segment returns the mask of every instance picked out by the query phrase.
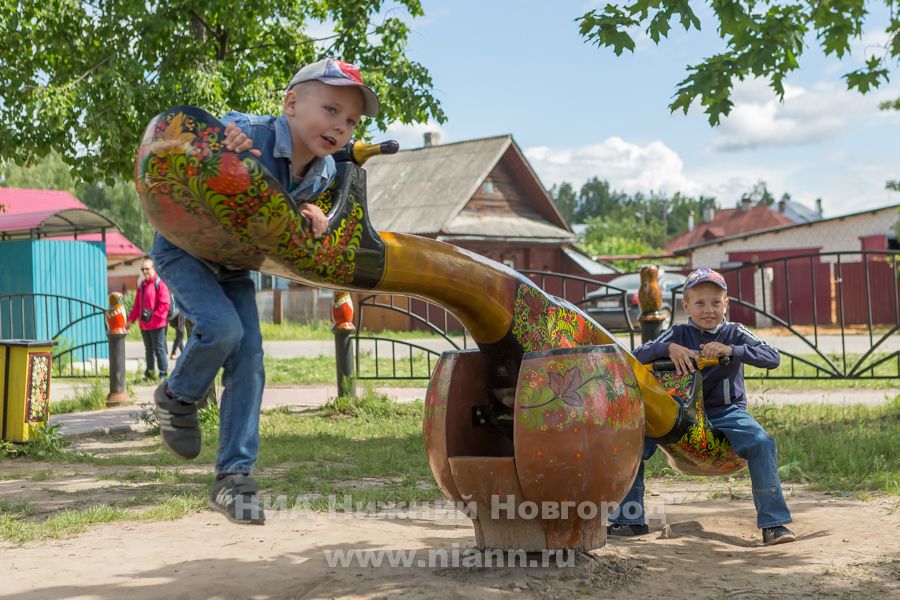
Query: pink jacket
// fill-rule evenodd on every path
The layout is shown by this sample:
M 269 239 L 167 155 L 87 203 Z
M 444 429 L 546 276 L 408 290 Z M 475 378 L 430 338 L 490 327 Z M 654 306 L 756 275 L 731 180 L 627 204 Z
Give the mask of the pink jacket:
M 143 280 L 137 290 L 134 304 L 128 317 L 128 322 L 138 322 L 141 330 L 158 329 L 167 326 L 167 317 L 171 299 L 170 293 L 167 286 L 158 276 L 151 280 Z M 149 322 L 144 322 L 140 318 L 143 307 L 152 309 L 153 313 Z M 156 281 L 160 282 L 157 289 Z

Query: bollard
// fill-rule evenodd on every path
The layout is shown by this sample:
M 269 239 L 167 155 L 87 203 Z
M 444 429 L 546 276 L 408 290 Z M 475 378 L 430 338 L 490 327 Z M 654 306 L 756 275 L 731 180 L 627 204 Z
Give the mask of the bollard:
M 336 292 L 332 307 L 333 332 L 335 337 L 335 348 L 337 383 L 338 396 L 356 396 L 356 386 L 353 350 L 351 338 L 356 329 L 353 323 L 353 303 L 349 292 Z
M 117 292 L 109 294 L 109 308 L 106 313 L 109 348 L 109 391 L 106 401 L 106 407 L 120 406 L 130 401 L 126 390 L 125 369 L 126 361 L 125 356 L 126 314 L 123 295 Z
M 640 286 L 638 296 L 639 305 L 642 312 L 639 318 L 641 326 L 641 340 L 643 344 L 655 339 L 660 335 L 665 317 L 662 311 L 662 295 L 659 283 L 659 268 L 653 264 L 640 268 Z

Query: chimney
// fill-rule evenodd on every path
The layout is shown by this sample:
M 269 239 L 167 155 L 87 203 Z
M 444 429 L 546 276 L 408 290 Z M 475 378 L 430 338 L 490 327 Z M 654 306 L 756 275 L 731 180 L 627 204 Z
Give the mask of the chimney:
M 778 209 L 779 213 L 784 213 L 786 209 L 786 206 L 787 202 L 783 199 L 782 199 L 778 201 Z
M 752 200 L 750 196 L 745 194 L 741 199 L 739 209 L 740 207 L 741 212 L 748 212 L 752 205 Z
M 715 216 L 715 207 L 708 206 L 703 208 L 703 222 L 708 223 L 713 221 Z
M 693 212 L 688 214 L 688 219 L 687 223 L 688 229 L 688 231 L 693 231 L 694 227 L 695 227 L 694 216 Z
M 430 147 L 434 146 L 439 145 L 440 141 L 440 132 L 425 132 L 423 136 L 424 140 L 424 147 Z
M 821 218 L 822 218 L 823 214 L 822 199 L 821 198 L 817 198 L 815 202 L 817 215 Z

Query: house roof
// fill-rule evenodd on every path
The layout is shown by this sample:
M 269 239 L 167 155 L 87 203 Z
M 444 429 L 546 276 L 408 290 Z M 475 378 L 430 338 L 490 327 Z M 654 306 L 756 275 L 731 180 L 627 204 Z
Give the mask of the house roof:
M 693 247 L 720 239 L 763 229 L 795 224 L 790 218 L 766 206 L 751 206 L 746 212 L 740 208 L 717 210 L 712 221 L 700 223 L 691 231 L 683 233 L 666 244 L 666 249 L 673 252 L 683 251 Z
M 0 223 L 13 223 L 10 219 L 24 214 L 53 213 L 74 209 L 90 212 L 105 221 L 106 225 L 96 226 L 91 230 L 95 232 L 106 227 L 106 251 L 108 256 L 140 256 L 145 253 L 125 237 L 117 228 L 115 224 L 98 213 L 92 211 L 67 191 L 12 188 L 0 188 L 0 202 L 5 208 L 0 214 Z M 102 233 L 78 233 L 78 239 L 84 241 L 101 241 Z M 63 229 L 64 233 L 47 233 L 39 231 L 40 235 L 55 236 L 71 239 L 72 228 L 67 231 Z M 60 231 L 59 220 L 52 220 L 47 226 L 56 231 Z M 7 224 L 0 225 L 0 231 L 12 231 Z
M 569 240 L 574 236 L 535 173 L 510 135 L 499 136 L 401 151 L 397 155 L 375 157 L 366 163 L 369 215 L 374 227 L 379 230 L 431 235 L 442 235 L 442 239 L 458 236 L 488 238 L 545 238 L 549 240 Z M 502 160 L 516 174 L 519 185 L 536 212 L 527 214 L 485 214 L 461 213 L 485 180 Z
M 8 215 L 0 215 L 0 231 L 4 239 L 27 238 L 35 234 L 41 237 L 63 236 L 69 234 L 85 234 L 115 228 L 115 224 L 104 216 L 86 208 L 73 208 L 61 210 L 54 209 Z M 79 239 L 85 240 L 82 235 Z
M 732 240 L 749 238 L 772 233 L 779 233 L 802 227 L 809 227 L 829 222 L 842 220 L 859 216 L 872 214 L 884 211 L 895 211 L 900 208 L 900 204 L 894 204 L 873 209 L 806 222 L 788 224 L 771 227 L 750 232 L 737 234 L 696 244 L 689 249 L 691 249 L 724 243 Z M 689 248 L 683 248 L 679 251 L 687 250 Z
M 796 223 L 808 222 L 821 220 L 822 216 L 815 210 L 795 201 L 792 200 L 784 202 L 784 210 L 780 211 L 781 203 L 776 203 L 773 207 L 778 207 L 780 213 L 787 217 Z

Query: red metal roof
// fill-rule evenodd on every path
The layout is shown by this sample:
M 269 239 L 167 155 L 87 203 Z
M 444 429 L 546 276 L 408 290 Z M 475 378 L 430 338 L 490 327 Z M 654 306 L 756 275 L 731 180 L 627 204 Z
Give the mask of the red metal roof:
M 44 215 L 43 220 L 35 221 L 39 224 L 54 214 L 67 209 L 89 209 L 67 191 L 12 188 L 0 188 L 0 202 L 5 208 L 0 214 L 0 231 L 11 231 L 34 228 L 28 223 L 35 223 L 34 219 L 39 219 L 38 215 Z M 145 253 L 117 230 L 107 230 L 106 235 L 106 255 L 124 257 L 141 255 Z M 100 233 L 78 235 L 80 241 L 99 241 L 103 238 Z M 73 239 L 73 236 L 63 236 L 55 239 Z M 12 227 L 16 222 L 20 225 Z
M 718 239 L 749 232 L 784 225 L 794 224 L 793 220 L 767 206 L 754 206 L 745 211 L 740 208 L 717 210 L 713 221 L 701 223 L 692 230 L 680 235 L 666 244 L 666 249 L 670 251 L 678 251 Z

